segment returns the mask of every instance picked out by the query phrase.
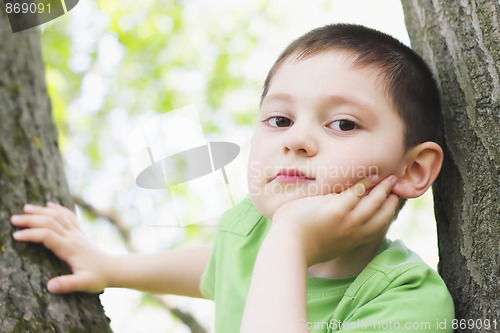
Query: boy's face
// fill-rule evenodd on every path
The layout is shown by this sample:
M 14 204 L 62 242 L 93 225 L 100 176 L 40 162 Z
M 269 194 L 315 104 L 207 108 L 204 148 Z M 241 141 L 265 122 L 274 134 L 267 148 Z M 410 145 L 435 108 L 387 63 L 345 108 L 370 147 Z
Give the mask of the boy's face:
M 403 166 L 404 150 L 404 124 L 385 92 L 379 70 L 371 68 L 352 68 L 352 59 L 346 53 L 327 51 L 299 61 L 285 61 L 276 72 L 262 104 L 252 142 L 249 163 L 248 181 L 250 195 L 255 206 L 265 216 L 270 218 L 280 206 L 292 200 L 308 196 L 340 192 L 364 177 L 375 174 L 382 178 L 392 174 L 397 175 Z

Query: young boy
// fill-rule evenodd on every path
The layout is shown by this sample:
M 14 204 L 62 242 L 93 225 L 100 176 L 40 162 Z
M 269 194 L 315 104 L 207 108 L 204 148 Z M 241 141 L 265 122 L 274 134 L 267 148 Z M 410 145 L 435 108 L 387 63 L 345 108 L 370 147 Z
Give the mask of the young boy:
M 12 224 L 26 229 L 13 233 L 16 240 L 42 243 L 71 266 L 73 274 L 54 278 L 48 282 L 48 289 L 55 294 L 76 291 L 98 292 L 107 287 L 127 287 L 159 293 L 170 293 L 215 299 L 216 303 L 216 332 L 299 332 L 364 331 L 451 332 L 451 320 L 454 314 L 452 300 L 441 278 L 399 241 L 389 241 L 384 237 L 402 199 L 418 197 L 428 189 L 439 173 L 443 154 L 438 144 L 441 126 L 439 94 L 429 69 L 415 53 L 390 36 L 361 26 L 338 24 L 316 29 L 294 41 L 280 56 L 266 79 L 250 156 L 248 179 L 250 196 L 225 214 L 221 220 L 213 248 L 182 249 L 154 255 L 142 254 L 113 257 L 96 250 L 83 236 L 73 212 L 50 202 L 44 207 L 25 205 L 25 215 L 12 216 Z

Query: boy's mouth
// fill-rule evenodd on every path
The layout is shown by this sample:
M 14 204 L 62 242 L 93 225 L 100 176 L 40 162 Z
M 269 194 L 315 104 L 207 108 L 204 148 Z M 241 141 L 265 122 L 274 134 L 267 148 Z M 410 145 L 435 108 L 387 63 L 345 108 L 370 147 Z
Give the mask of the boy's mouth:
M 290 168 L 288 169 L 282 169 L 276 173 L 276 175 L 270 180 L 272 181 L 276 180 L 276 181 L 288 183 L 293 182 L 310 181 L 315 179 L 314 177 L 310 177 L 305 174 L 299 170 L 294 168 Z

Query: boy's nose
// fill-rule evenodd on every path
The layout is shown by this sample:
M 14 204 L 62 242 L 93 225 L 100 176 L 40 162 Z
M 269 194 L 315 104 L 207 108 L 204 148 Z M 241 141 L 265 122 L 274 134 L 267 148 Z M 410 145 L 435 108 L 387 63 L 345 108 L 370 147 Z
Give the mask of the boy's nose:
M 286 154 L 292 152 L 298 154 L 302 156 L 309 157 L 316 155 L 318 151 L 318 145 L 313 132 L 311 128 L 307 128 L 307 126 L 296 126 L 299 124 L 294 124 L 287 132 L 284 139 L 283 144 L 284 153 Z

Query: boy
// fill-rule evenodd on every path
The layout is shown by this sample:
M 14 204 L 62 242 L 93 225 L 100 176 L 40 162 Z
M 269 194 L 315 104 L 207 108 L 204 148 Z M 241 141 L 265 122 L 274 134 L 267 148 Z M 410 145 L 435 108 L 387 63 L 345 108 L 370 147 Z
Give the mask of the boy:
M 216 301 L 216 332 L 261 332 L 402 331 L 421 332 L 451 331 L 450 322 L 453 317 L 453 304 L 445 285 L 439 276 L 401 243 L 385 240 L 385 234 L 402 198 L 418 197 L 428 189 L 439 173 L 443 154 L 438 142 L 441 125 L 439 95 L 431 73 L 422 60 L 408 48 L 389 36 L 361 26 L 339 24 L 315 29 L 292 43 L 280 56 L 266 79 L 250 156 L 248 179 L 250 196 L 223 216 L 220 223 L 213 249 L 203 248 L 172 251 L 160 254 L 111 257 L 96 250 L 84 237 L 73 213 L 51 202 L 45 207 L 25 206 L 26 215 L 12 216 L 12 223 L 25 229 L 14 233 L 15 240 L 41 242 L 72 267 L 73 274 L 54 278 L 48 282 L 48 289 L 55 293 L 78 291 L 97 292 L 106 287 L 125 287 L 156 292 L 210 298 Z

